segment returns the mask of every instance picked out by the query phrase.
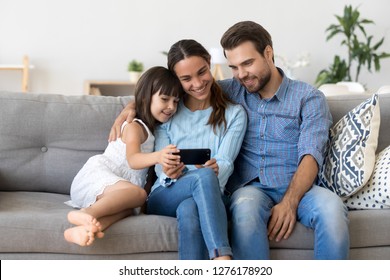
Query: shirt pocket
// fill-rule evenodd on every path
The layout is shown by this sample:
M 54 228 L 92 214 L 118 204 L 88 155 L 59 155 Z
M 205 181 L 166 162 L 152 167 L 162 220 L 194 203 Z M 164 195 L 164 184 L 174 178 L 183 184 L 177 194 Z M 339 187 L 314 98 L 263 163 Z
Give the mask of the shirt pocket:
M 295 117 L 277 114 L 270 118 L 269 127 L 270 136 L 276 140 L 284 142 L 297 142 L 299 138 L 300 132 L 300 125 L 299 120 Z

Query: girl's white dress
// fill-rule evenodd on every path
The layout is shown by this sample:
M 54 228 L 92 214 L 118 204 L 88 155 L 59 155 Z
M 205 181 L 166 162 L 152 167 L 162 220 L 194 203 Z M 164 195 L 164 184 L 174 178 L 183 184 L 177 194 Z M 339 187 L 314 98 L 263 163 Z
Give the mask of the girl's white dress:
M 137 186 L 144 187 L 148 170 L 148 168 L 137 170 L 131 169 L 128 165 L 126 158 L 126 145 L 119 137 L 117 140 L 109 143 L 103 154 L 97 155 L 90 158 L 88 160 L 75 177 L 71 186 L 71 201 L 65 203 L 76 208 L 84 208 L 89 206 L 96 202 L 97 196 L 101 195 L 106 187 L 112 185 L 121 180 L 128 181 Z M 141 151 L 144 153 L 149 153 L 153 151 L 154 147 L 154 136 L 144 123 L 139 119 L 133 119 L 144 126 L 148 134 L 147 140 L 141 145 Z M 125 122 L 121 128 L 121 132 L 128 123 L 129 122 Z

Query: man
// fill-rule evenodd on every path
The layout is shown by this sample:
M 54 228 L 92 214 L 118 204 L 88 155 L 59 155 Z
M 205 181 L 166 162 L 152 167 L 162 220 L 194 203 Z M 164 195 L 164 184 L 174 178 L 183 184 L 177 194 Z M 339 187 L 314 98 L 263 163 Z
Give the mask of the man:
M 290 236 L 297 221 L 314 230 L 314 259 L 347 259 L 349 251 L 349 238 L 347 209 L 336 194 L 315 184 L 318 172 L 323 162 L 328 133 L 332 120 L 326 100 L 322 93 L 308 84 L 287 78 L 281 70 L 274 65 L 274 53 L 270 34 L 259 24 L 245 20 L 234 25 L 225 32 L 220 41 L 235 78 L 220 81 L 223 90 L 236 102 L 244 106 L 248 115 L 248 125 L 243 144 L 236 160 L 234 172 L 230 177 L 227 188 L 231 195 L 228 207 L 231 219 L 231 243 L 234 259 L 269 259 L 269 240 L 279 241 Z M 194 212 L 189 209 L 186 218 L 193 220 L 192 228 L 186 230 L 194 242 L 201 239 L 196 237 L 199 232 L 199 223 Z M 117 119 L 110 134 L 115 136 L 115 128 L 123 122 L 123 117 Z M 199 242 L 198 247 L 205 246 Z
M 330 191 L 314 184 L 320 167 L 323 162 L 328 133 L 332 120 L 325 97 L 320 91 L 305 83 L 288 79 L 281 70 L 274 65 L 274 57 L 271 36 L 262 26 L 251 21 L 238 22 L 226 31 L 220 41 L 235 79 L 220 81 L 223 90 L 235 101 L 244 106 L 248 114 L 248 126 L 242 147 L 235 164 L 235 170 L 229 181 L 227 188 L 232 192 L 229 208 L 232 219 L 231 245 L 235 259 L 269 259 L 269 240 L 287 239 L 292 232 L 297 220 L 307 227 L 312 228 L 315 234 L 314 259 L 347 259 L 349 250 L 349 239 L 347 210 L 337 195 Z

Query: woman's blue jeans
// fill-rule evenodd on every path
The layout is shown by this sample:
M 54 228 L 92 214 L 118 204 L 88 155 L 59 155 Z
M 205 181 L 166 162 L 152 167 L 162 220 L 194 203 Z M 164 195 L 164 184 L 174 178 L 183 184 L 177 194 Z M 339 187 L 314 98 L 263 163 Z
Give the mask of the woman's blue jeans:
M 198 244 L 206 244 L 208 254 L 210 259 L 221 256 L 231 256 L 232 252 L 228 242 L 227 227 L 227 219 L 225 207 L 222 200 L 219 186 L 219 182 L 213 170 L 209 168 L 202 168 L 189 171 L 168 187 L 159 186 L 149 195 L 147 207 L 147 213 L 153 214 L 177 217 L 178 222 L 179 244 L 179 259 L 200 259 L 204 258 L 205 254 L 204 246 L 198 246 Z M 192 218 L 187 219 L 188 215 L 192 215 Z M 199 222 L 193 223 L 194 218 Z
M 231 241 L 233 253 L 235 259 L 270 259 L 269 244 L 267 233 L 267 224 L 270 217 L 270 210 L 276 203 L 280 202 L 286 190 L 283 190 L 256 185 L 250 185 L 239 189 L 233 193 L 230 204 L 231 224 Z M 338 196 L 334 193 L 324 188 L 314 185 L 303 197 L 299 204 L 297 212 L 297 220 L 307 227 L 314 230 L 314 259 L 347 259 L 349 254 L 349 235 L 347 209 Z

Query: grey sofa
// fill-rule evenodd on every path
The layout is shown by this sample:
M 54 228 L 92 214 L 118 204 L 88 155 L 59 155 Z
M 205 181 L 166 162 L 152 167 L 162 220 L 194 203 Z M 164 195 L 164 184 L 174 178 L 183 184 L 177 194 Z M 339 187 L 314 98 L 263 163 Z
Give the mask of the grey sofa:
M 115 118 L 131 97 L 67 96 L 48 94 L 29 94 L 0 91 L 0 259 L 177 259 L 177 240 L 176 219 L 167 217 L 141 214 L 124 219 L 107 229 L 105 238 L 96 240 L 92 247 L 81 247 L 64 241 L 63 231 L 70 226 L 65 216 L 72 209 L 63 203 L 69 199 L 69 190 L 73 177 L 89 157 L 103 151 L 106 147 L 109 130 Z M 361 210 L 350 211 L 351 259 L 390 259 L 390 210 Z M 279 243 L 271 243 L 272 259 L 311 259 L 313 255 L 313 232 L 298 223 L 291 237 Z M 364 100 L 368 96 L 344 95 L 329 97 L 328 101 L 335 121 L 339 119 L 349 110 Z M 382 124 L 380 131 L 378 152 L 390 144 L 390 130 L 386 129 L 390 121 L 390 94 L 383 94 L 380 98 Z

